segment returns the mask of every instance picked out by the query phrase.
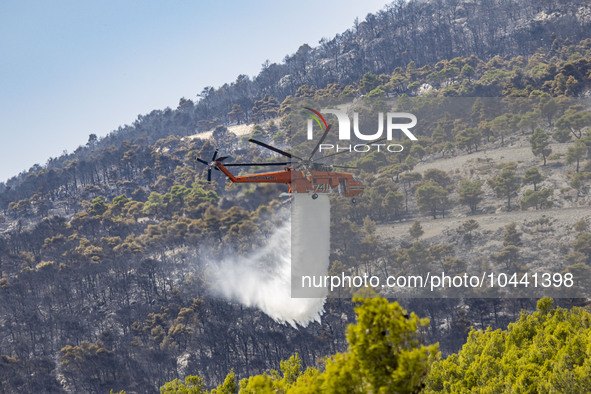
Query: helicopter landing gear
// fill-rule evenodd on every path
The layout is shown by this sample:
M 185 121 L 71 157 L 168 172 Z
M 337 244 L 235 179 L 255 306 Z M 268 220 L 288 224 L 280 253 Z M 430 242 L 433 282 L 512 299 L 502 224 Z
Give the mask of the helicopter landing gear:
M 318 198 L 318 194 L 314 193 L 315 194 L 311 194 L 313 195 L 311 196 L 313 200 L 317 199 Z
M 352 198 L 351 202 L 353 203 L 351 204 L 356 204 L 357 200 L 354 198 Z

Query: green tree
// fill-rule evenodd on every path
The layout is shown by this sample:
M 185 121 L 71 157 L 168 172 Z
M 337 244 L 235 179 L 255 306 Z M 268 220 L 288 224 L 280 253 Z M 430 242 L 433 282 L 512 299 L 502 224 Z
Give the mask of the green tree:
M 511 245 L 516 246 L 521 246 L 522 244 L 521 237 L 522 233 L 517 230 L 517 226 L 515 222 L 512 222 L 505 226 L 505 230 L 503 234 L 503 246 L 507 246 Z
M 583 108 L 579 105 L 576 105 L 569 108 L 562 117 L 559 118 L 556 123 L 556 128 L 564 130 L 569 130 L 576 139 L 580 139 L 582 136 L 583 129 L 591 125 L 591 112 L 580 110 Z
M 464 180 L 460 183 L 459 202 L 470 207 L 472 213 L 475 213 L 477 208 L 478 204 L 482 201 L 484 192 L 481 187 L 482 186 L 482 182 L 478 180 L 474 181 Z
M 460 77 L 463 78 L 470 80 L 471 80 L 474 75 L 475 75 L 475 71 L 473 67 L 468 64 L 465 64 L 462 68 L 461 70 Z
M 425 171 L 423 175 L 423 181 L 427 182 L 431 181 L 440 186 L 448 191 L 453 191 L 453 183 L 451 178 L 445 171 L 437 169 L 432 168 Z
M 64 375 L 77 392 L 90 392 L 96 389 L 96 384 L 103 387 L 104 391 L 116 384 L 118 372 L 118 363 L 114 351 L 108 349 L 100 342 L 94 343 L 83 341 L 80 344 L 75 346 L 67 345 L 61 349 L 61 359 L 60 364 Z M 95 384 L 91 384 L 94 380 Z
M 518 321 L 509 325 L 507 330 L 472 330 L 466 343 L 458 353 L 436 361 L 430 370 L 424 393 L 493 393 L 508 392 L 531 393 L 578 393 L 591 392 L 591 315 L 583 309 L 575 307 L 570 310 L 560 308 L 552 309 L 552 300 L 545 298 L 538 301 L 537 311 L 530 314 L 523 313 Z
M 226 377 L 223 383 L 217 386 L 217 388 L 212 390 L 210 394 L 235 394 L 239 392 L 239 387 L 235 374 L 233 370 L 231 370 Z
M 547 120 L 548 127 L 552 127 L 554 118 L 564 106 L 564 101 L 565 97 L 564 96 L 560 97 L 555 97 L 553 98 L 547 97 L 541 102 L 540 107 L 542 114 Z
M 584 159 L 587 153 L 587 147 L 583 140 L 576 140 L 574 146 L 569 147 L 567 152 L 566 159 L 568 164 L 572 164 L 572 163 L 576 162 L 576 171 L 578 174 L 580 165 L 580 160 Z
M 309 368 L 302 372 L 300 357 L 296 354 L 289 359 L 280 363 L 280 370 L 249 377 L 240 381 L 240 393 L 317 393 L 321 392 L 342 393 L 416 393 L 422 388 L 430 366 L 438 354 L 438 345 L 423 346 L 420 342 L 419 328 L 428 325 L 428 319 L 420 319 L 413 313 L 409 313 L 396 302 L 390 303 L 386 299 L 375 296 L 366 298 L 356 297 L 352 300 L 357 303 L 355 310 L 357 316 L 356 323 L 349 326 L 347 330 L 348 351 L 326 358 L 323 372 L 315 368 Z M 183 383 L 176 379 L 159 388 L 162 393 L 205 393 L 202 379 L 197 376 L 188 376 Z M 234 374 L 230 372 L 223 383 L 211 392 L 220 394 L 236 393 L 238 389 Z
M 528 190 L 525 192 L 524 199 L 520 203 L 520 207 L 523 211 L 530 207 L 535 207 L 536 209 L 540 209 L 549 208 L 553 205 L 553 201 L 548 201 L 548 199 L 553 193 L 554 189 L 545 189 L 540 191 Z
M 366 94 L 373 90 L 379 86 L 381 82 L 380 78 L 376 75 L 368 72 L 368 73 L 364 74 L 359 83 L 359 90 L 362 94 Z
M 417 74 L 417 69 L 416 65 L 414 61 L 412 61 L 407 64 L 407 65 L 405 74 L 408 80 L 413 81 L 415 78 Z
M 188 376 L 184 379 L 184 383 L 176 379 L 163 385 L 160 389 L 161 394 L 204 394 L 207 392 L 202 378 L 196 375 L 193 376 Z
M 546 161 L 547 157 L 551 154 L 552 150 L 550 146 L 549 147 L 550 141 L 548 135 L 540 128 L 536 128 L 529 140 L 532 148 L 532 153 L 536 156 L 542 156 L 544 162 L 544 166 L 546 165 Z
M 580 173 L 575 173 L 569 182 L 569 185 L 573 188 L 577 190 L 577 194 L 578 196 L 583 186 L 583 182 L 585 179 L 585 173 L 584 173 L 578 172 Z
M 16 202 L 10 202 L 8 206 L 8 211 L 14 215 L 15 219 L 21 216 L 28 216 L 32 209 L 31 200 L 29 199 L 23 199 Z
M 297 88 L 295 95 L 295 97 L 306 97 L 311 98 L 315 96 L 316 94 L 316 86 L 312 85 L 303 84 Z
M 231 110 L 228 114 L 228 118 L 230 122 L 235 122 L 236 124 L 240 124 L 244 121 L 246 121 L 246 115 L 242 108 L 239 104 L 233 104 Z
M 464 236 L 464 240 L 469 244 L 471 244 L 472 240 L 473 237 L 472 232 L 479 228 L 479 224 L 476 220 L 472 219 L 469 220 L 464 222 L 463 222 L 461 226 L 458 227 L 456 231 Z
M 481 141 L 482 135 L 478 128 L 474 127 L 468 127 L 459 131 L 455 136 L 456 146 L 461 149 L 467 148 L 468 153 L 472 153 L 472 150 L 477 151 Z
M 161 214 L 164 210 L 164 205 L 163 196 L 159 193 L 152 191 L 149 196 L 148 199 L 144 205 L 143 212 L 148 215 L 157 215 Z
M 113 203 L 111 206 L 111 210 L 113 215 L 120 215 L 122 212 L 126 204 L 130 202 L 130 201 L 125 194 L 118 196 L 113 199 Z
M 514 245 L 507 245 L 500 251 L 492 256 L 495 261 L 501 262 L 505 264 L 506 268 L 510 268 L 515 263 L 519 261 L 519 248 Z
M 405 197 L 400 193 L 396 193 L 392 191 L 388 191 L 388 192 L 384 198 L 382 205 L 386 211 L 386 215 L 389 219 L 394 218 L 399 216 L 402 209 L 402 203 Z
M 443 215 L 445 210 L 449 205 L 448 196 L 448 191 L 442 187 L 432 182 L 429 182 L 417 188 L 415 193 L 420 212 L 429 213 L 436 219 L 438 210 L 442 211 Z
M 99 196 L 91 201 L 91 203 L 88 209 L 89 213 L 93 216 L 100 216 L 105 212 L 106 212 L 109 207 L 108 206 Z
M 512 114 L 504 114 L 495 118 L 489 122 L 489 126 L 494 134 L 501 137 L 501 146 L 505 145 L 504 144 L 504 140 L 505 136 L 509 134 L 513 129 L 515 118 Z
M 517 192 L 520 188 L 520 179 L 515 175 L 515 171 L 512 169 L 507 167 L 502 170 L 500 174 L 491 180 L 489 180 L 489 183 L 499 198 L 503 197 L 507 199 L 507 207 L 510 211 L 511 207 L 510 203 L 512 195 Z
M 416 165 L 418 161 L 414 156 L 410 155 L 408 155 L 405 160 L 405 164 L 409 171 L 412 171 Z
M 417 239 L 421 237 L 424 233 L 423 229 L 419 221 L 415 221 L 411 227 L 409 229 L 409 234 L 410 234 L 412 238 Z
M 571 140 L 571 134 L 568 129 L 557 129 L 552 135 L 552 136 L 557 142 L 561 143 L 565 143 Z
M 425 156 L 426 152 L 425 148 L 418 144 L 413 144 L 411 149 L 410 154 L 414 157 L 419 159 L 419 161 L 422 161 L 423 157 Z
M 272 96 L 266 95 L 261 99 L 255 101 L 251 112 L 253 118 L 257 121 L 261 121 L 272 118 L 277 116 L 280 106 L 280 104 L 276 98 Z
M 518 127 L 529 130 L 533 134 L 540 122 L 541 116 L 541 111 L 538 109 L 533 111 L 528 112 L 521 116 L 521 118 L 518 124 Z
M 240 393 L 267 393 L 288 392 L 292 389 L 298 378 L 302 375 L 301 368 L 301 359 L 297 353 L 285 361 L 281 361 L 280 364 L 281 378 L 278 371 L 272 370 L 270 374 L 257 375 L 241 380 L 240 385 Z
M 537 167 L 533 167 L 526 170 L 525 173 L 522 183 L 525 185 L 529 184 L 533 184 L 534 186 L 534 191 L 537 191 L 537 183 L 538 185 L 541 181 L 542 183 L 543 178 L 539 171 Z
M 361 304 L 355 308 L 357 315 L 357 323 L 348 327 L 347 338 L 349 345 L 348 352 L 335 355 L 327 361 L 325 372 L 316 378 L 317 388 L 308 387 L 309 392 L 362 393 L 413 393 L 420 389 L 431 362 L 437 352 L 437 345 L 425 346 L 420 345 L 416 331 L 418 327 L 428 324 L 428 319 L 419 319 L 414 313 L 408 314 L 397 302 L 390 303 L 385 299 L 376 297 L 374 298 L 353 298 Z

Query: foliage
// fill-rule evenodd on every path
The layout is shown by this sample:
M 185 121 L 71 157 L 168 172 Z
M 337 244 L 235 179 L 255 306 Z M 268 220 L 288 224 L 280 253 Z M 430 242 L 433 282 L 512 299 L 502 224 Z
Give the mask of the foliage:
M 546 160 L 548 156 L 552 153 L 552 149 L 549 145 L 550 141 L 548 136 L 542 129 L 537 127 L 534 132 L 530 138 L 530 140 L 532 151 L 535 156 L 542 156 L 544 163 L 544 167 L 546 164 Z
M 537 191 L 533 190 L 528 190 L 525 192 L 524 199 L 520 203 L 520 208 L 524 210 L 531 207 L 535 207 L 537 209 L 542 209 L 549 208 L 554 204 L 547 199 L 553 194 L 554 190 L 552 189 L 545 189 Z
M 576 139 L 580 139 L 583 135 L 582 132 L 584 128 L 588 127 L 591 123 L 591 112 L 582 110 L 581 106 L 576 105 L 567 109 L 564 115 L 559 118 L 556 122 L 556 127 L 560 130 L 569 130 Z
M 513 264 L 517 263 L 520 259 L 519 252 L 519 248 L 514 245 L 506 245 L 497 253 L 492 256 L 494 260 L 505 264 L 506 268 L 511 268 Z
M 409 229 L 409 234 L 410 234 L 412 238 L 417 239 L 421 237 L 424 233 L 424 231 L 419 221 L 415 221 L 411 227 Z
M 90 206 L 88 210 L 91 215 L 96 216 L 101 216 L 103 213 L 107 211 L 108 207 L 106 203 L 99 197 L 98 197 L 93 200 L 92 201 Z
M 569 147 L 567 153 L 566 159 L 568 164 L 576 163 L 576 172 L 579 173 L 579 165 L 580 161 L 586 156 L 587 152 L 587 147 L 583 140 L 576 140 L 573 146 Z
M 395 302 L 391 303 L 380 297 L 355 298 L 353 300 L 359 304 L 355 309 L 357 316 L 357 323 L 349 326 L 347 332 L 348 352 L 338 353 L 326 359 L 323 371 L 315 368 L 309 368 L 302 372 L 300 356 L 296 354 L 280 364 L 280 370 L 248 377 L 240 381 L 240 393 L 289 393 L 334 392 L 353 393 L 380 392 L 413 393 L 422 387 L 429 368 L 438 353 L 438 345 L 423 346 L 419 342 L 417 330 L 428 323 L 428 319 L 420 319 L 413 313 L 409 314 Z M 196 375 L 185 378 L 185 385 L 177 380 L 167 383 L 159 389 L 164 393 L 198 393 L 203 392 L 202 380 Z M 223 383 L 215 389 L 211 393 L 238 393 L 234 373 L 230 372 Z
M 205 386 L 201 377 L 197 376 L 187 376 L 184 380 L 184 384 L 177 379 L 174 380 L 165 384 L 159 389 L 162 394 L 199 394 L 206 393 Z
M 126 386 L 137 392 L 153 391 L 159 382 L 176 378 L 182 358 L 189 354 L 188 367 L 201 373 L 206 384 L 221 381 L 231 367 L 240 375 L 269 368 L 298 350 L 303 365 L 313 365 L 316 359 L 344 347 L 345 302 L 329 306 L 320 328 L 303 329 L 296 335 L 249 309 L 206 298 L 196 307 L 192 301 L 205 293 L 204 261 L 221 258 L 224 251 L 234 247 L 237 254 L 250 252 L 270 234 L 279 221 L 274 215 L 281 186 L 227 187 L 218 171 L 210 185 L 202 180 L 205 169 L 195 158 L 210 159 L 216 147 L 239 162 L 270 160 L 268 153 L 238 144 L 226 125 L 259 122 L 266 126 L 255 129 L 264 138 L 289 146 L 294 126 L 284 114 L 296 112 L 293 95 L 337 105 L 368 95 L 398 98 L 399 108 L 421 115 L 420 143 L 404 144 L 404 152 L 394 155 L 374 155 L 358 162 L 366 188 L 357 205 L 338 204 L 346 219 L 337 223 L 338 258 L 346 269 L 392 270 L 391 255 L 401 267 L 438 263 L 447 270 L 462 273 L 480 262 L 464 261 L 452 256 L 464 247 L 415 243 L 397 247 L 377 242 L 370 225 L 356 231 L 366 217 L 380 224 L 414 216 L 418 204 L 423 211 L 441 213 L 454 194 L 449 180 L 439 172 L 412 172 L 419 159 L 431 161 L 436 154 L 453 158 L 459 150 L 473 151 L 531 131 L 532 152 L 546 160 L 551 132 L 560 141 L 577 139 L 567 160 L 574 164 L 591 145 L 584 121 L 589 115 L 570 98 L 590 89 L 591 41 L 578 41 L 589 28 L 581 19 L 574 23 L 581 4 L 527 0 L 519 3 L 494 1 L 473 3 L 465 16 L 467 29 L 480 25 L 491 36 L 467 42 L 455 29 L 445 28 L 467 10 L 435 9 L 430 2 L 396 2 L 334 39 L 324 39 L 316 49 L 306 46 L 280 64 L 265 64 L 256 79 L 243 75 L 219 88 L 205 87 L 196 102 L 182 98 L 176 109 L 155 110 L 101 138 L 91 134 L 86 145 L 35 166 L 0 185 L 0 265 L 0 310 L 10 318 L 0 328 L 4 355 L 0 356 L 0 386 L 7 392 L 58 392 L 64 386 L 78 392 L 96 392 Z M 439 304 L 432 300 L 413 304 L 432 313 L 434 322 L 427 334 L 451 351 L 461 344 L 461 336 L 473 321 L 503 325 L 514 308 L 507 301 L 498 317 L 496 300 L 477 308 L 465 313 L 453 303 Z M 568 269 L 585 279 L 589 277 L 587 238 L 581 235 L 563 260 Z M 514 227 L 514 235 L 506 237 L 500 260 L 514 264 L 519 235 Z M 472 185 L 460 192 L 459 201 L 476 211 L 482 189 Z M 471 104 L 448 116 L 438 111 L 450 96 L 460 96 Z M 569 179 L 583 197 L 590 171 L 586 165 Z M 330 361 L 343 377 L 354 366 L 347 352 Z M 480 242 L 475 224 L 466 221 L 459 230 L 465 242 Z M 297 377 L 313 386 L 323 372 L 311 368 Z M 480 173 L 465 176 L 486 180 L 494 166 L 488 162 Z M 497 109 L 490 101 L 469 97 L 508 96 Z M 425 192 L 425 185 L 439 186 L 440 200 Z M 498 12 L 504 12 L 521 26 L 503 24 Z M 235 376 L 228 375 L 226 388 L 231 392 L 238 388 Z M 553 14 L 546 20 L 533 20 L 542 8 Z M 501 29 L 504 39 L 501 49 L 494 40 Z M 210 140 L 192 133 L 213 131 Z M 565 31 L 560 28 L 565 21 L 578 27 Z M 376 174 L 382 164 L 392 172 Z M 417 189 L 422 188 L 421 204 L 417 200 Z M 267 121 L 283 115 L 281 123 Z
M 528 168 L 525 172 L 525 173 L 524 177 L 522 181 L 524 185 L 529 184 L 533 184 L 534 186 L 534 191 L 537 191 L 537 184 L 541 182 L 543 178 L 536 166 L 531 168 Z
M 456 134 L 455 138 L 456 146 L 461 149 L 467 149 L 469 154 L 473 151 L 477 151 L 479 146 L 481 142 L 482 136 L 481 132 L 475 127 L 469 127 L 461 130 Z
M 236 394 L 239 390 L 239 386 L 237 380 L 236 382 L 236 377 L 233 370 L 231 370 L 226 377 L 223 383 L 217 386 L 217 388 L 212 390 L 210 394 Z
M 438 211 L 441 211 L 443 215 L 445 210 L 449 206 L 448 196 L 448 192 L 447 190 L 431 181 L 417 188 L 416 193 L 417 203 L 421 212 L 430 213 L 436 220 Z
M 517 230 L 517 226 L 515 222 L 506 225 L 503 235 L 504 240 L 503 241 L 503 246 L 507 246 L 511 245 L 516 246 L 521 246 L 522 244 L 521 236 L 522 234 Z
M 569 310 L 560 308 L 552 309 L 552 299 L 543 298 L 538 303 L 538 310 L 531 314 L 523 313 L 518 321 L 509 325 L 508 330 L 472 330 L 466 343 L 460 352 L 435 362 L 430 371 L 425 389 L 425 393 L 496 392 L 591 392 L 591 315 L 580 307 Z
M 491 186 L 492 186 L 498 197 L 505 197 L 507 200 L 507 207 L 510 211 L 512 205 L 510 204 L 512 195 L 518 191 L 520 187 L 520 179 L 515 175 L 515 171 L 509 167 L 505 167 L 498 176 L 488 181 Z
M 469 220 L 464 222 L 463 222 L 461 226 L 458 227 L 457 231 L 459 234 L 463 234 L 464 238 L 465 241 L 469 244 L 471 244 L 474 235 L 471 233 L 479 228 L 479 224 L 476 220 L 472 219 Z
M 460 192 L 459 203 L 469 206 L 472 213 L 475 213 L 477 208 L 478 204 L 482 201 L 484 192 L 481 187 L 482 186 L 482 182 L 478 180 L 476 181 L 463 180 L 460 184 Z

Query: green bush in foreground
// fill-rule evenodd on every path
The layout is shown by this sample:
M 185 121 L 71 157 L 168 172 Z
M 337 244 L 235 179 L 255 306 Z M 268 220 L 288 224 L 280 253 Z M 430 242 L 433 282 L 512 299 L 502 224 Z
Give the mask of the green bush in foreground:
M 378 393 L 499 393 L 503 392 L 536 393 L 576 393 L 591 392 L 591 314 L 581 308 L 565 309 L 560 308 L 552 309 L 552 299 L 544 298 L 539 301 L 537 311 L 531 314 L 523 313 L 518 321 L 509 325 L 507 330 L 471 330 L 467 342 L 459 352 L 442 360 L 437 344 L 425 347 L 419 343 L 417 329 L 428 323 L 428 319 L 420 319 L 414 314 L 408 315 L 397 302 L 391 303 L 382 298 L 356 298 L 357 323 L 349 326 L 347 334 L 348 351 L 326 358 L 323 368 L 308 368 L 302 373 L 298 354 L 281 363 L 281 370 L 242 379 L 238 387 L 233 371 L 212 393 Z M 164 393 L 206 393 L 199 376 L 189 376 L 183 384 L 177 380 L 168 383 L 159 390 Z
M 430 393 L 493 393 L 508 392 L 531 393 L 578 393 L 591 392 L 591 314 L 580 308 L 574 308 L 570 310 L 560 308 L 552 309 L 552 299 L 544 298 L 539 301 L 537 311 L 532 314 L 523 313 L 518 321 L 509 325 L 507 330 L 471 331 L 467 341 L 461 351 L 433 364 L 428 378 L 425 392 Z
M 353 298 L 359 304 L 355 309 L 357 316 L 357 323 L 349 326 L 347 334 L 348 352 L 340 353 L 326 359 L 323 372 L 315 368 L 308 368 L 302 374 L 301 361 L 297 354 L 281 364 L 281 370 L 250 377 L 240 381 L 240 393 L 315 393 L 319 392 L 342 393 L 411 393 L 419 391 L 423 386 L 430 366 L 438 353 L 438 345 L 424 346 L 420 344 L 417 332 L 418 327 L 428 324 L 428 319 L 420 319 L 413 313 L 409 315 L 397 302 L 389 303 L 386 299 L 376 297 L 372 298 Z M 166 383 L 160 390 L 164 393 L 205 393 L 201 385 L 184 385 L 177 381 Z M 233 373 L 212 393 L 236 393 L 236 387 Z M 189 381 L 197 377 L 188 377 Z

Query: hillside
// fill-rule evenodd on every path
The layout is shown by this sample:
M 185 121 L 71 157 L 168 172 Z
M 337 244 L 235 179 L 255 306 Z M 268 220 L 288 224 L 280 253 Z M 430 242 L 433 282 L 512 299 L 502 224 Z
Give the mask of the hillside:
M 591 47 L 588 4 L 576 2 L 490 1 L 398 2 L 343 34 L 333 63 L 321 55 L 331 41 L 287 59 L 284 65 L 269 65 L 253 82 L 247 79 L 205 92 L 198 103 L 183 99 L 177 109 L 156 110 L 103 139 L 92 138 L 74 154 L 54 159 L 0 186 L 0 387 L 7 392 L 101 392 L 105 391 L 154 392 L 166 382 L 198 374 L 209 388 L 221 383 L 231 369 L 239 379 L 274 369 L 297 352 L 302 366 L 315 366 L 326 355 L 346 351 L 346 327 L 356 319 L 349 288 L 327 301 L 322 321 L 296 328 L 276 322 L 258 310 L 212 296 L 209 272 L 227 256 L 252 256 L 284 222 L 288 207 L 280 196 L 286 187 L 275 185 L 227 185 L 223 176 L 214 171 L 213 182 L 205 182 L 206 169 L 195 158 L 210 159 L 216 148 L 236 162 L 263 162 L 277 157 L 247 141 L 248 135 L 290 149 L 305 131 L 300 126 L 302 104 L 350 105 L 362 111 L 379 110 L 386 102 L 421 119 L 416 141 L 403 141 L 403 153 L 388 155 L 375 153 L 354 157 L 339 156 L 333 163 L 355 166 L 367 189 L 355 205 L 343 197 L 332 198 L 331 273 L 388 275 L 442 270 L 455 274 L 498 271 L 572 274 L 578 285 L 575 295 L 555 302 L 568 307 L 586 303 L 591 258 L 590 203 Z M 444 356 L 460 350 L 471 328 L 505 328 L 525 310 L 535 310 L 537 294 L 507 290 L 502 295 L 479 292 L 458 297 L 400 298 L 403 307 L 431 320 L 418 331 L 424 343 L 437 343 Z M 443 48 L 434 27 L 454 30 L 451 48 Z M 389 62 L 364 61 L 375 56 L 379 47 Z M 400 295 L 393 290 L 377 289 L 384 296 Z M 402 56 L 390 56 L 411 47 L 417 49 Z M 405 47 L 380 47 L 386 42 Z
M 409 1 L 397 0 L 354 24 L 351 28 L 331 38 L 322 39 L 317 47 L 304 44 L 280 63 L 265 63 L 260 73 L 254 78 L 242 75 L 220 87 L 206 86 L 192 98 L 180 98 L 177 108 L 156 109 L 148 114 L 139 114 L 132 125 L 123 125 L 99 140 L 93 134 L 86 145 L 81 145 L 75 152 L 51 159 L 44 165 L 37 165 L 0 184 L 0 195 L 6 187 L 13 189 L 26 182 L 28 175 L 34 176 L 42 169 L 59 171 L 88 161 L 96 149 L 121 149 L 125 142 L 140 141 L 144 144 L 152 144 L 171 135 L 183 136 L 209 130 L 218 124 L 262 123 L 269 116 L 267 112 L 288 97 L 296 95 L 300 87 L 323 89 L 332 84 L 340 89 L 355 84 L 367 73 L 388 75 L 399 66 L 406 71 L 408 66 L 420 68 L 426 66 L 423 70 L 440 71 L 438 62 L 459 57 L 474 57 L 486 62 L 497 56 L 505 58 L 522 57 L 526 60 L 538 53 L 547 60 L 577 56 L 574 52 L 565 53 L 562 48 L 590 37 L 591 11 L 588 2 L 581 0 L 555 1 L 522 0 L 518 1 L 490 0 L 483 1 L 443 0 Z M 415 80 L 395 77 L 389 90 L 392 94 L 416 94 Z M 501 89 L 488 83 L 469 93 L 473 96 L 500 96 Z M 447 78 L 444 74 L 433 74 L 435 81 Z M 461 71 L 452 69 L 447 72 L 452 78 Z M 0 198 L 0 208 L 7 203 Z M 563 74 L 568 78 L 572 69 Z M 10 198 L 22 198 L 19 194 Z

